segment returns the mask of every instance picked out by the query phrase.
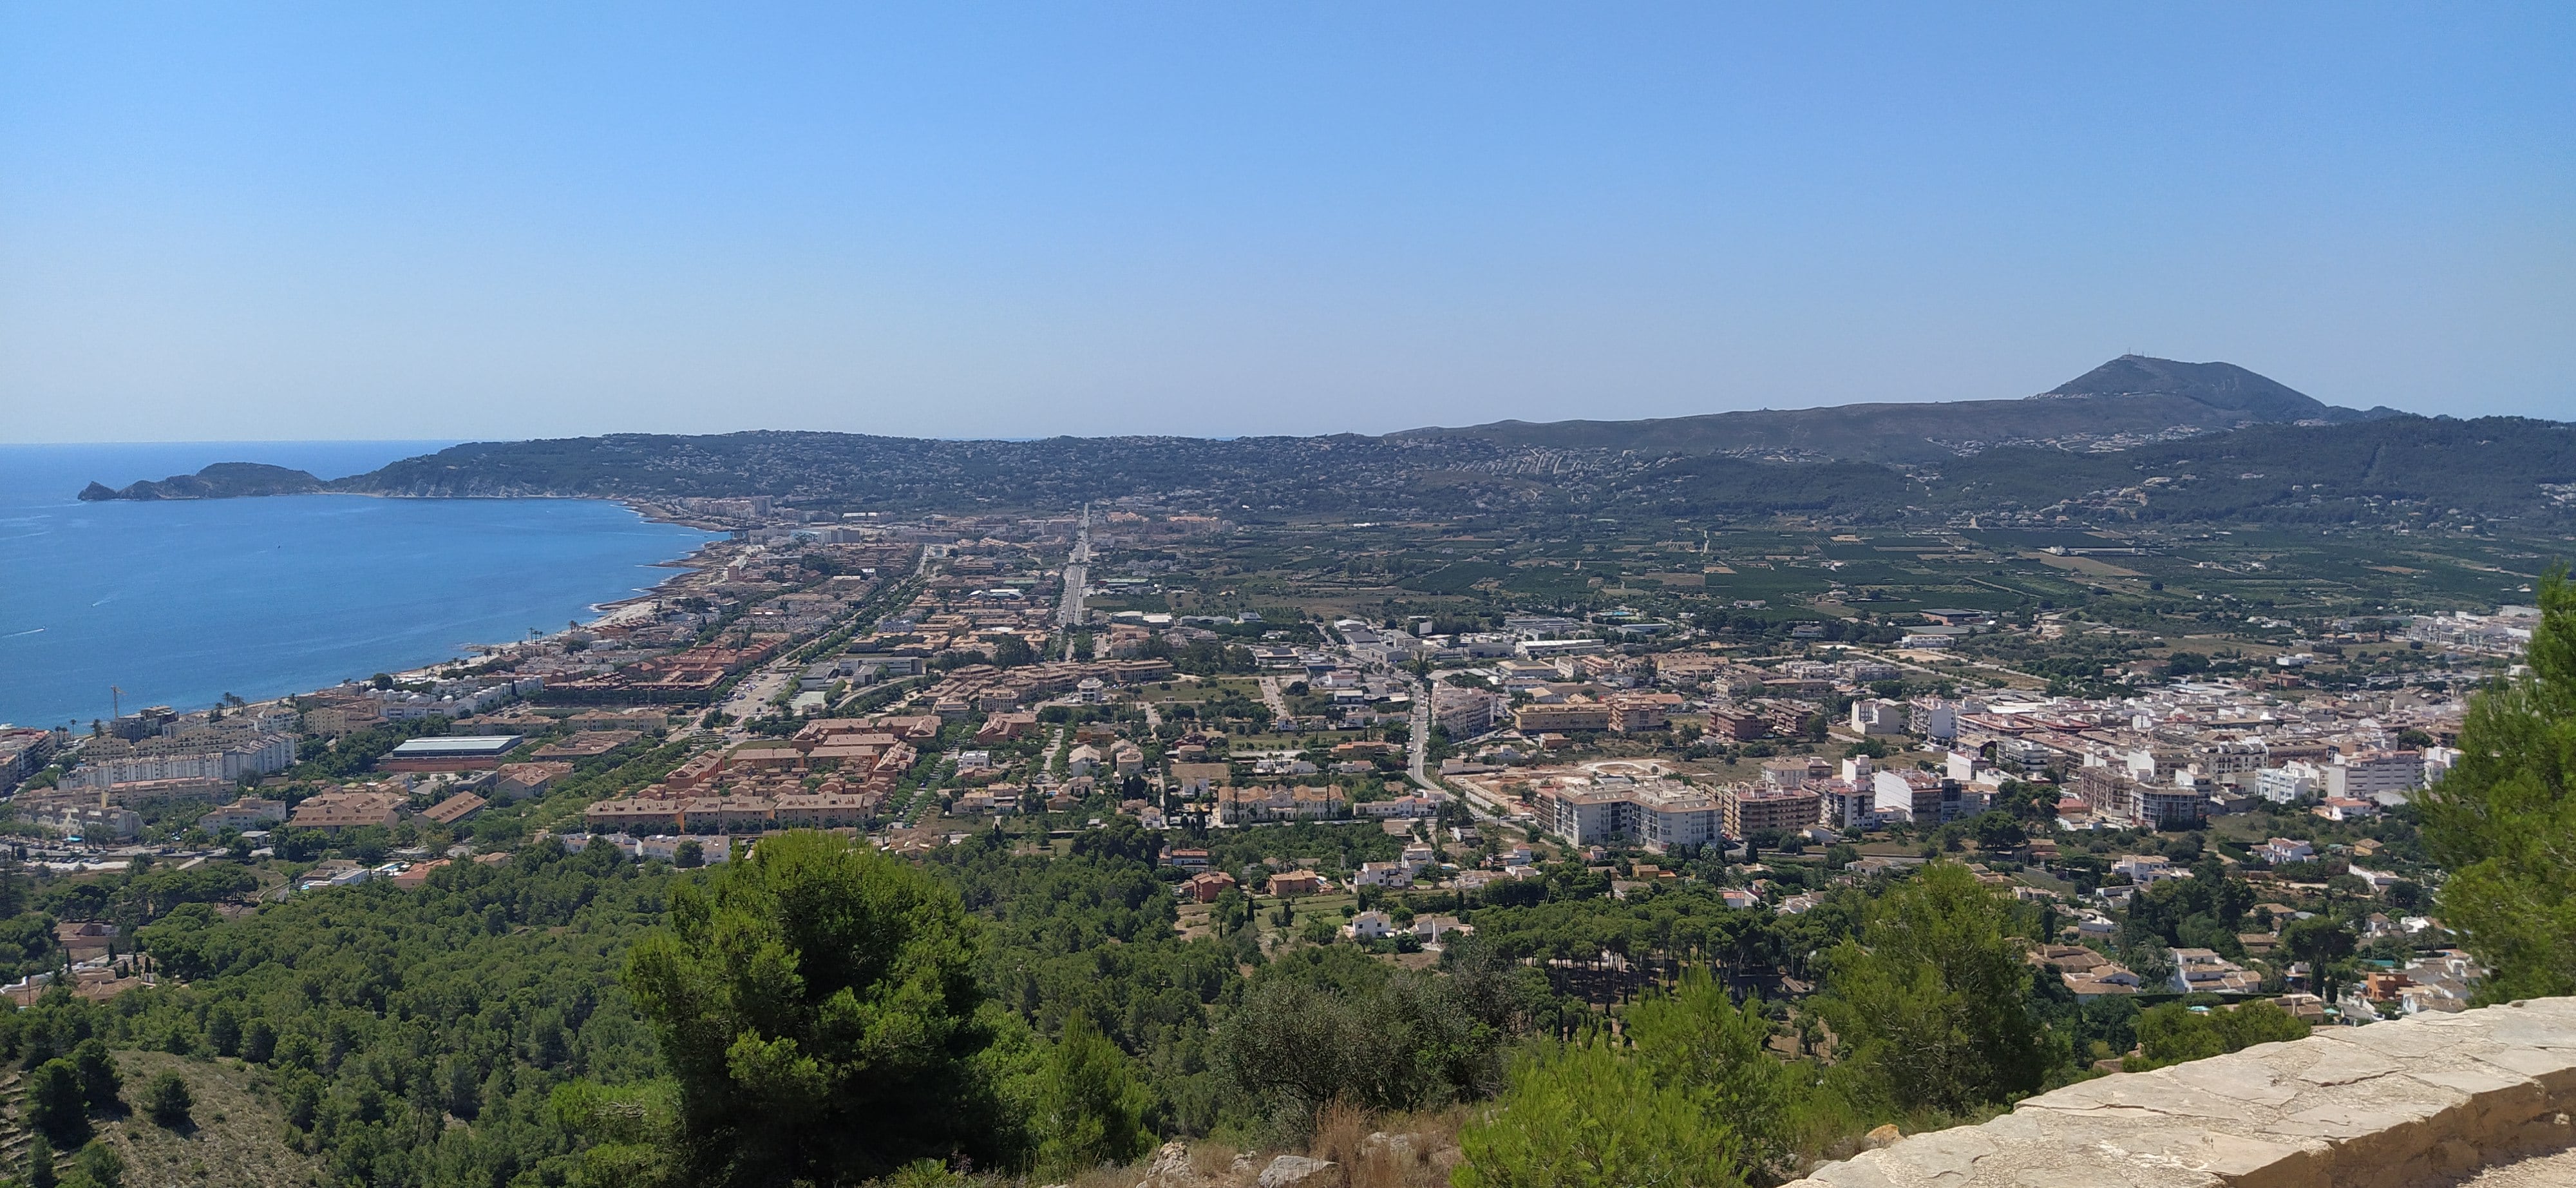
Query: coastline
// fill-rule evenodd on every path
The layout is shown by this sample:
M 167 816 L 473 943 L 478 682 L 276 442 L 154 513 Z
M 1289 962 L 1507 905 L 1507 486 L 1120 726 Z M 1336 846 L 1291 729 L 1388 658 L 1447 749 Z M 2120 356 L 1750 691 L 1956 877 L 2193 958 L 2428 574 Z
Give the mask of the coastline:
M 436 512 L 392 517 L 322 511 L 329 501 L 305 501 L 305 510 L 273 516 L 219 507 L 265 496 L 76 503 L 62 498 L 41 475 L 22 472 L 11 502 L 33 515 L 31 541 L 79 541 L 71 583 L 52 578 L 13 592 L 5 667 L 26 666 L 2 718 L 58 727 L 106 716 L 109 684 L 125 686 L 124 705 L 170 704 L 191 713 L 219 703 L 215 690 L 240 687 L 257 704 L 287 703 L 395 661 L 408 673 L 428 673 L 539 638 L 560 647 L 566 636 L 638 614 L 712 566 L 709 550 L 722 536 L 650 543 L 638 524 L 720 534 L 723 528 L 634 500 L 612 499 L 627 516 L 464 514 L 450 529 Z M 578 588 L 625 566 L 663 569 L 650 583 L 582 598 Z M 545 620 L 547 603 L 559 607 L 573 594 L 569 624 L 541 635 L 513 637 L 493 620 Z M 105 561 L 135 548 L 173 556 L 175 580 Z M 327 579 L 319 591 L 292 601 L 268 602 L 255 591 L 284 581 L 301 590 L 308 576 Z M 238 641 L 243 655 L 277 652 L 254 665 L 206 662 L 214 640 Z M 184 503 L 149 516 L 109 511 L 125 503 Z M 117 655 L 94 661 L 89 638 L 122 640 Z M 526 584 L 513 579 L 514 566 L 549 569 Z M 534 499 L 601 502 L 593 496 L 530 496 Z M 386 502 L 443 500 L 379 495 Z M 128 621 L 145 614 L 141 635 Z M 487 534 L 500 552 L 480 546 Z
M 554 644 L 577 632 L 590 631 L 614 621 L 624 612 L 669 598 L 671 587 L 710 568 L 703 556 L 717 541 L 704 541 L 677 557 L 646 563 L 646 567 L 675 571 L 628 597 L 589 603 L 590 617 L 571 626 L 504 643 L 466 643 L 458 645 L 460 651 L 489 655 L 535 643 Z M 637 515 L 640 520 L 712 532 L 728 531 L 723 525 L 690 522 L 627 498 L 584 496 L 420 496 L 366 493 L 368 497 L 387 499 L 487 499 L 491 500 L 556 499 L 614 503 Z M 398 680 L 428 676 L 463 657 L 453 657 L 392 673 Z M 289 702 L 317 691 L 308 690 L 277 697 L 276 702 Z

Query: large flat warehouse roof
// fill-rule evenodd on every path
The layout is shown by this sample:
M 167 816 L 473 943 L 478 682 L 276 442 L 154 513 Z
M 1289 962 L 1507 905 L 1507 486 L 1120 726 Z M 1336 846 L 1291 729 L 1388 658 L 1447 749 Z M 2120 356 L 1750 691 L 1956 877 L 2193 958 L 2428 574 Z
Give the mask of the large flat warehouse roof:
M 454 736 L 414 738 L 400 744 L 390 753 L 393 758 L 441 758 L 497 755 L 509 750 L 521 741 L 520 735 L 490 735 L 486 736 Z

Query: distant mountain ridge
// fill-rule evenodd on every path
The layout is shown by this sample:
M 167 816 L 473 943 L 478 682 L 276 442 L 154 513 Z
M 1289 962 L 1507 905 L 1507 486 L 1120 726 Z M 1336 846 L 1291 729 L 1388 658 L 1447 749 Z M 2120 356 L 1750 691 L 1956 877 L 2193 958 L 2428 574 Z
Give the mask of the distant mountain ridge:
M 2034 398 L 2038 399 L 2086 397 L 2182 396 L 2216 409 L 2245 411 L 2271 423 L 2316 420 L 2337 424 L 2401 414 L 2384 406 L 2364 411 L 2331 406 L 2245 368 L 2226 362 L 2189 363 L 2131 354 L 2119 357 Z
M 1457 428 L 1423 428 L 1389 435 L 1414 440 L 1471 438 L 1522 448 L 1585 448 L 1676 453 L 1766 454 L 1904 463 L 1932 463 L 2008 446 L 2040 445 L 2074 449 L 2124 448 L 2268 423 L 2353 423 L 2403 414 L 2393 409 L 2354 410 L 2326 404 L 2250 370 L 2225 362 L 2191 363 L 2127 354 L 2048 391 L 2029 398 L 1921 403 L 1864 403 L 1795 410 L 1742 411 L 1629 421 L 1500 422 Z
M 1336 516 L 1529 523 L 1556 515 L 1584 521 L 1620 514 L 1725 521 L 1770 515 L 1844 523 L 2266 522 L 2430 527 L 2442 517 L 2576 526 L 2576 424 L 2513 418 L 2451 419 L 2335 408 L 2229 363 L 2186 364 L 2129 355 L 2032 398 L 1935 404 L 1877 404 L 1624 422 L 1517 423 L 1393 434 L 1211 439 L 1162 436 L 960 440 L 769 430 L 695 436 L 624 433 L 579 438 L 463 444 L 323 484 L 302 471 L 235 463 L 115 491 L 94 483 L 82 498 L 160 499 L 325 491 L 412 498 L 560 497 L 629 500 L 683 513 L 689 498 L 763 495 L 830 514 L 866 509 L 894 513 L 1060 509 L 1122 497 L 1169 501 L 1243 520 Z

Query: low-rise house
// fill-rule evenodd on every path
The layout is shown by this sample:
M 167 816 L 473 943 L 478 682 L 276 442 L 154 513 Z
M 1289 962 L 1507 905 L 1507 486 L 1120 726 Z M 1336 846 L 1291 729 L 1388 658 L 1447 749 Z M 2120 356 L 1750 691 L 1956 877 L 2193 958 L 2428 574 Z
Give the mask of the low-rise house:
M 1914 870 L 1922 866 L 1926 860 L 1916 857 L 1881 856 L 1867 856 L 1848 863 L 1843 867 L 1846 873 L 1859 878 L 1865 878 Z
M 332 831 L 363 826 L 390 827 L 398 823 L 406 810 L 406 796 L 388 792 L 340 791 L 318 794 L 297 804 L 287 823 L 294 828 Z
M 2049 945 L 2036 950 L 2031 957 L 2032 962 L 2056 969 L 2063 983 L 2080 1003 L 2104 996 L 2133 995 L 2141 991 L 2142 981 L 2134 972 L 2091 949 L 2072 945 Z
M 350 886 L 377 878 L 377 870 L 347 860 L 331 859 L 322 862 L 307 870 L 298 882 L 298 890 L 306 891 L 330 887 Z
M 1231 778 L 1231 766 L 1222 762 L 1204 762 L 1200 763 L 1175 763 L 1171 765 L 1171 776 L 1175 790 L 1184 797 L 1193 798 L 1207 793 L 1210 789 L 1228 784 Z M 1096 750 L 1093 761 L 1097 762 Z
M 595 832 L 619 832 L 642 835 L 671 833 L 681 829 L 681 800 L 646 798 L 616 798 L 597 801 L 586 807 L 584 814 L 585 825 Z
M 1350 923 L 1342 929 L 1343 935 L 1360 940 L 1380 940 L 1393 934 L 1393 928 L 1390 917 L 1382 911 L 1362 911 L 1353 916 Z
M 555 760 L 505 764 L 497 769 L 493 783 L 494 797 L 504 801 L 515 801 L 526 797 L 542 795 L 557 782 L 570 777 L 576 768 L 568 761 Z
M 452 865 L 449 859 L 439 859 L 431 861 L 410 864 L 392 877 L 391 882 L 398 888 L 407 890 L 416 889 L 424 885 L 430 876 L 437 870 Z
M 2132 883 L 2141 886 L 2150 885 L 2158 881 L 2188 877 L 2189 872 L 2175 868 L 2169 859 L 2155 855 L 2123 855 L 2110 866 L 2111 873 L 2128 877 Z
M 63 921 L 55 926 L 55 939 L 74 963 L 106 958 L 112 954 L 116 941 L 121 935 L 121 928 L 116 924 L 99 921 Z
M 2294 992 L 2277 996 L 2272 1001 L 2284 1011 L 2301 1020 L 2313 1024 L 2321 1023 L 2325 1016 L 2325 1003 L 2319 996 L 2310 993 Z
M 2086 973 L 2067 972 L 2060 975 L 2062 982 L 2079 1003 L 2089 1002 L 2100 997 L 2134 995 L 2142 990 L 2142 981 L 2137 974 L 2115 963 L 2106 963 Z
M 2309 842 L 2275 837 L 2254 850 L 2268 863 L 2275 866 L 2309 861 L 2315 857 L 2315 849 Z
M 1268 879 L 1268 894 L 1281 897 L 1318 894 L 1324 889 L 1324 880 L 1316 872 L 1303 870 L 1277 872 Z
M 1364 862 L 1352 880 L 1355 886 L 1404 887 L 1412 885 L 1415 871 L 1400 862 Z
M 695 844 L 698 848 L 699 860 L 702 865 L 712 865 L 730 861 L 731 847 L 728 843 L 681 836 L 659 835 L 638 839 L 636 846 L 636 857 L 647 860 L 655 859 L 677 862 L 683 847 Z
M 2429 1011 L 2451 1013 L 2466 1009 L 2473 999 L 2475 984 L 2482 971 L 2465 954 L 2455 950 L 2446 950 L 2436 956 L 2416 959 L 2403 970 L 2408 983 L 2397 991 L 2400 1008 L 2407 1015 Z
M 219 836 L 228 831 L 238 832 L 258 829 L 285 821 L 290 813 L 284 801 L 245 797 L 231 804 L 220 807 L 200 816 L 197 827 L 211 835 Z
M 758 832 L 767 829 L 774 820 L 775 802 L 769 798 L 757 796 L 695 797 L 681 803 L 681 821 L 684 832 L 696 834 Z
M 1230 875 L 1211 871 L 1194 875 L 1183 884 L 1184 892 L 1195 902 L 1204 904 L 1215 902 L 1223 893 L 1236 887 L 1238 882 Z
M 1383 819 L 1415 819 L 1436 816 L 1439 805 L 1451 798 L 1447 793 L 1433 791 L 1415 795 L 1405 795 L 1386 800 L 1366 802 L 1353 805 L 1354 815 Z
M 441 826 L 451 826 L 487 805 L 486 799 L 472 792 L 461 792 L 443 800 L 421 814 L 423 819 Z
M 862 794 L 817 792 L 813 793 L 790 793 L 774 798 L 773 823 L 782 828 L 863 828 L 874 814 L 877 797 Z
M 1474 927 L 1447 916 L 1425 915 L 1416 917 L 1411 929 L 1413 935 L 1427 945 L 1439 944 L 1443 937 L 1453 933 L 1463 936 L 1474 935 Z
M 2167 988 L 2178 993 L 2250 994 L 2260 989 L 2261 976 L 2224 959 L 2211 950 L 2199 948 L 2176 948 L 2171 950 L 2175 971 Z
M 1037 726 L 1037 715 L 1034 711 L 992 713 L 974 737 L 974 741 L 980 744 L 991 744 L 1010 740 L 1034 732 Z
M 1327 787 L 1274 785 L 1260 788 L 1220 788 L 1216 790 L 1217 814 L 1221 823 L 1232 825 L 1302 819 L 1326 819 L 1348 815 L 1348 801 L 1339 790 Z

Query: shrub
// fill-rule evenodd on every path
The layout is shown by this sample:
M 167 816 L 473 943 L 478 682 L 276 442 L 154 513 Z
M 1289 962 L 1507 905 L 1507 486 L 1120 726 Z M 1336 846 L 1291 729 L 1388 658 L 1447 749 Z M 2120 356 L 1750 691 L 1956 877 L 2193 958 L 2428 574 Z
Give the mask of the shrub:
M 1730 1127 L 1704 1113 L 1681 1088 L 1658 1088 L 1646 1070 L 1599 1043 L 1575 1043 L 1548 1057 L 1525 1061 L 1515 1069 L 1498 1113 L 1488 1114 L 1460 1135 L 1466 1162 L 1454 1175 L 1458 1188 L 1610 1188 L 1648 1184 L 1674 1188 L 1738 1188 L 1744 1181 L 1734 1162 Z

